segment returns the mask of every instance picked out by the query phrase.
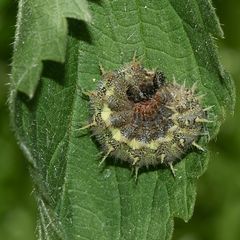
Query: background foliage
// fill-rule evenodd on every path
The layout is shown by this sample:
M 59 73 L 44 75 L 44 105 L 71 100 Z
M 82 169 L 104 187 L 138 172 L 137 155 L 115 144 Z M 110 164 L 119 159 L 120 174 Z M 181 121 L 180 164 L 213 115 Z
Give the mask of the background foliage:
M 221 133 L 216 142 L 212 143 L 213 153 L 209 168 L 206 174 L 199 180 L 197 204 L 195 209 L 195 213 L 190 223 L 185 224 L 181 221 L 177 221 L 175 228 L 175 239 L 197 240 L 198 239 L 214 239 L 219 240 L 223 239 L 236 240 L 240 235 L 240 231 L 238 227 L 238 222 L 240 215 L 240 178 L 238 172 L 238 168 L 240 164 L 237 157 L 239 156 L 240 132 L 237 127 L 237 124 L 240 119 L 238 108 L 236 112 L 235 118 L 228 121 L 222 129 Z M 10 240 L 19 239 L 34 239 L 35 206 L 34 206 L 31 195 L 31 184 L 27 174 L 26 162 L 17 148 L 9 128 L 8 110 L 6 104 L 7 86 L 4 84 L 8 82 L 9 63 L 11 56 L 11 43 L 13 38 L 16 10 L 16 2 L 9 0 L 1 0 L 0 5 L 0 74 L 1 78 L 0 95 L 0 235 L 2 239 Z M 239 14 L 240 4 L 237 0 L 232 0 L 227 2 L 218 0 L 214 2 L 221 20 L 224 24 L 223 28 L 225 32 L 226 39 L 220 44 L 221 48 L 222 61 L 233 76 L 236 81 L 237 89 L 240 87 L 237 81 L 240 72 L 239 68 L 240 58 L 240 34 L 236 29 L 240 18 Z M 237 102 L 237 108 L 240 104 Z

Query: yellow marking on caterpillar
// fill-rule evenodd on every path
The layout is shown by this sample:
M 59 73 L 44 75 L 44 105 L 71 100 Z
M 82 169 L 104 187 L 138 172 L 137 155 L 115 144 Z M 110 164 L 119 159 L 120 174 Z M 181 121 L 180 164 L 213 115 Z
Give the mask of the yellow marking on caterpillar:
M 101 117 L 103 121 L 104 121 L 107 126 L 110 126 L 111 124 L 110 120 L 110 116 L 112 112 L 110 108 L 109 108 L 107 104 L 104 104 L 101 114 Z
M 106 92 L 105 96 L 108 97 L 114 95 L 114 87 L 110 87 L 112 88 L 109 88 Z

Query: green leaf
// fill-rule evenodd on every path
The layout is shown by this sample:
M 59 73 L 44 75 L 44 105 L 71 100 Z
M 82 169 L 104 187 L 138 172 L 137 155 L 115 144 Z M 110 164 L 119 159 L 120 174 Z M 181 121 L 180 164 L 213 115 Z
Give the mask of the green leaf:
M 66 17 L 73 18 L 81 20 L 90 21 L 91 18 L 86 0 L 71 0 L 67 1 L 63 0 L 49 0 L 45 1 L 35 0 L 27 1 L 29 0 L 20 0 L 19 3 L 17 26 L 15 38 L 14 51 L 13 66 L 12 71 L 14 88 L 25 93 L 31 97 L 33 97 L 35 90 L 37 86 L 42 69 L 42 60 L 52 60 L 62 62 L 64 62 L 67 37 L 67 24 Z
M 208 129 L 212 139 L 216 135 L 226 114 L 232 114 L 234 106 L 234 91 L 231 79 L 221 66 L 217 56 L 213 37 L 222 37 L 222 33 L 214 11 L 210 3 L 206 0 L 191 1 L 185 0 L 144 0 L 121 0 L 115 1 L 104 0 L 91 2 L 90 6 L 93 17 L 91 24 L 69 19 L 69 32 L 66 45 L 66 55 L 64 64 L 51 61 L 44 61 L 43 71 L 40 75 L 41 65 L 40 60 L 63 60 L 64 50 L 56 51 L 56 42 L 61 43 L 65 41 L 65 35 L 58 36 L 54 41 L 47 41 L 42 46 L 38 41 L 33 49 L 17 44 L 15 46 L 10 104 L 14 128 L 20 144 L 30 162 L 30 169 L 35 185 L 39 211 L 39 220 L 38 227 L 39 239 L 99 239 L 103 240 L 120 239 L 129 240 L 142 239 L 151 240 L 155 239 L 164 240 L 172 238 L 174 216 L 188 221 L 192 215 L 196 196 L 196 182 L 208 166 L 208 153 L 192 152 L 176 164 L 176 177 L 166 168 L 143 170 L 136 183 L 128 166 L 124 166 L 114 159 L 109 159 L 104 167 L 99 167 L 99 149 L 91 138 L 89 132 L 79 132 L 77 128 L 88 121 L 89 111 L 88 102 L 82 98 L 80 88 L 94 90 L 100 78 L 99 63 L 107 70 L 117 69 L 123 64 L 131 61 L 135 52 L 147 68 L 158 68 L 164 71 L 170 82 L 174 76 L 179 83 L 186 81 L 186 85 L 190 87 L 197 81 L 199 94 L 204 93 L 203 106 L 215 105 L 208 116 L 213 122 Z M 35 18 L 30 21 L 32 15 L 26 14 L 33 8 L 32 1 L 28 1 L 19 9 L 18 28 L 16 38 L 27 30 L 30 39 L 37 34 L 41 37 L 49 20 L 44 21 L 44 25 L 38 28 L 32 29 L 31 24 L 40 25 L 41 19 Z M 31 71 L 23 85 L 19 84 L 19 69 L 32 69 L 25 60 L 26 55 L 37 58 L 37 72 Z M 54 13 L 55 9 L 50 9 L 49 2 L 34 10 L 41 16 L 44 8 Z M 32 96 L 37 80 L 40 79 L 36 94 L 31 100 L 25 95 L 16 90 L 21 90 Z M 58 18 L 52 32 L 57 30 L 62 18 Z M 206 138 L 202 137 L 201 144 L 206 147 Z M 24 11 L 26 13 L 23 23 L 20 16 Z

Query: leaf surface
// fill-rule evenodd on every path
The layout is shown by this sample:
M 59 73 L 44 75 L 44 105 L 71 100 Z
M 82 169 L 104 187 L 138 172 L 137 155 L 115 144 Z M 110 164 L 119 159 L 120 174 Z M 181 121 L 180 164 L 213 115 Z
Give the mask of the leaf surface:
M 208 116 L 214 122 L 207 126 L 212 139 L 216 135 L 226 114 L 232 114 L 234 103 L 234 92 L 232 82 L 229 76 L 220 66 L 215 47 L 213 37 L 222 37 L 222 32 L 210 2 L 206 1 L 153 0 L 149 1 L 137 0 L 120 0 L 116 1 L 104 0 L 102 1 L 91 1 L 90 8 L 93 18 L 91 23 L 80 22 L 72 19 L 68 21 L 69 31 L 67 42 L 63 44 L 60 51 L 56 51 L 57 43 L 65 42 L 66 32 L 53 41 L 49 38 L 44 38 L 41 44 L 31 42 L 29 48 L 16 44 L 13 64 L 12 87 L 10 102 L 14 127 L 20 144 L 29 160 L 35 185 L 39 209 L 39 222 L 38 227 L 39 239 L 99 239 L 108 240 L 112 239 L 127 240 L 166 240 L 172 237 L 174 216 L 188 221 L 192 215 L 196 196 L 196 181 L 206 169 L 208 161 L 208 154 L 193 151 L 175 165 L 176 177 L 174 178 L 168 168 L 143 170 L 139 176 L 137 184 L 131 174 L 131 170 L 114 159 L 108 159 L 105 166 L 99 167 L 99 149 L 88 131 L 78 131 L 79 127 L 88 121 L 89 113 L 88 102 L 82 98 L 81 89 L 94 90 L 100 78 L 99 64 L 107 70 L 117 69 L 132 60 L 134 53 L 140 58 L 144 66 L 151 69 L 157 68 L 163 71 L 171 82 L 174 76 L 179 84 L 185 82 L 189 88 L 197 81 L 199 94 L 206 94 L 202 101 L 205 107 L 214 105 Z M 36 67 L 38 71 L 25 71 L 31 73 L 25 76 L 22 84 L 18 81 L 23 69 L 29 69 L 30 57 L 37 57 Z M 25 33 L 25 29 L 31 29 L 30 17 L 26 13 L 24 23 L 19 16 L 17 35 Z M 42 16 L 45 8 L 54 15 L 54 10 L 42 3 L 37 15 Z M 20 15 L 34 6 L 27 4 L 18 10 Z M 31 100 L 18 90 L 32 95 L 39 80 L 37 91 Z M 42 74 L 40 60 L 53 60 L 63 62 L 44 61 Z M 40 36 L 44 33 L 44 28 L 35 29 Z M 200 143 L 205 147 L 207 141 L 204 136 Z M 57 26 L 64 20 L 62 17 L 55 21 Z M 31 56 L 25 61 L 24 57 L 27 52 Z M 62 5 L 59 12 L 64 12 L 66 7 Z M 66 44 L 66 56 L 64 62 L 64 48 Z M 34 35 L 29 31 L 29 38 Z M 53 32 L 58 28 L 51 28 Z
M 37 86 L 42 69 L 42 60 L 52 60 L 62 62 L 64 62 L 67 37 L 67 22 L 66 17 L 87 21 L 91 21 L 91 18 L 86 0 L 71 0 L 67 1 L 63 0 L 48 0 L 44 1 L 36 0 L 20 0 L 19 3 L 16 34 L 15 36 L 14 51 L 13 66 L 12 70 L 13 80 L 12 84 L 14 84 L 16 89 L 25 93 L 31 97 L 33 97 L 35 90 Z

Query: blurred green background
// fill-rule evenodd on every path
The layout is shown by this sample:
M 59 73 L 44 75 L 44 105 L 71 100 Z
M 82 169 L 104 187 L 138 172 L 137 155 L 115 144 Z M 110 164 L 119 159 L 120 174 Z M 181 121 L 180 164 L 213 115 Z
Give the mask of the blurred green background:
M 212 153 L 208 171 L 200 179 L 198 183 L 198 195 L 194 215 L 190 222 L 186 224 L 182 220 L 176 219 L 174 236 L 174 240 L 240 240 L 240 234 L 240 128 L 238 124 L 240 123 L 240 104 L 237 98 L 235 117 L 225 122 L 216 141 L 211 143 Z M 9 76 L 12 50 L 12 44 L 14 35 L 17 9 L 17 0 L 0 0 L 0 240 L 35 240 L 36 210 L 36 206 L 32 195 L 33 187 L 27 169 L 27 162 L 18 148 L 10 128 L 8 107 L 6 106 L 7 100 Z M 227 70 L 232 74 L 236 84 L 237 94 L 240 89 L 240 0 L 214 0 L 213 3 L 216 8 L 223 29 L 225 33 L 225 39 L 218 42 L 219 49 L 222 62 Z

